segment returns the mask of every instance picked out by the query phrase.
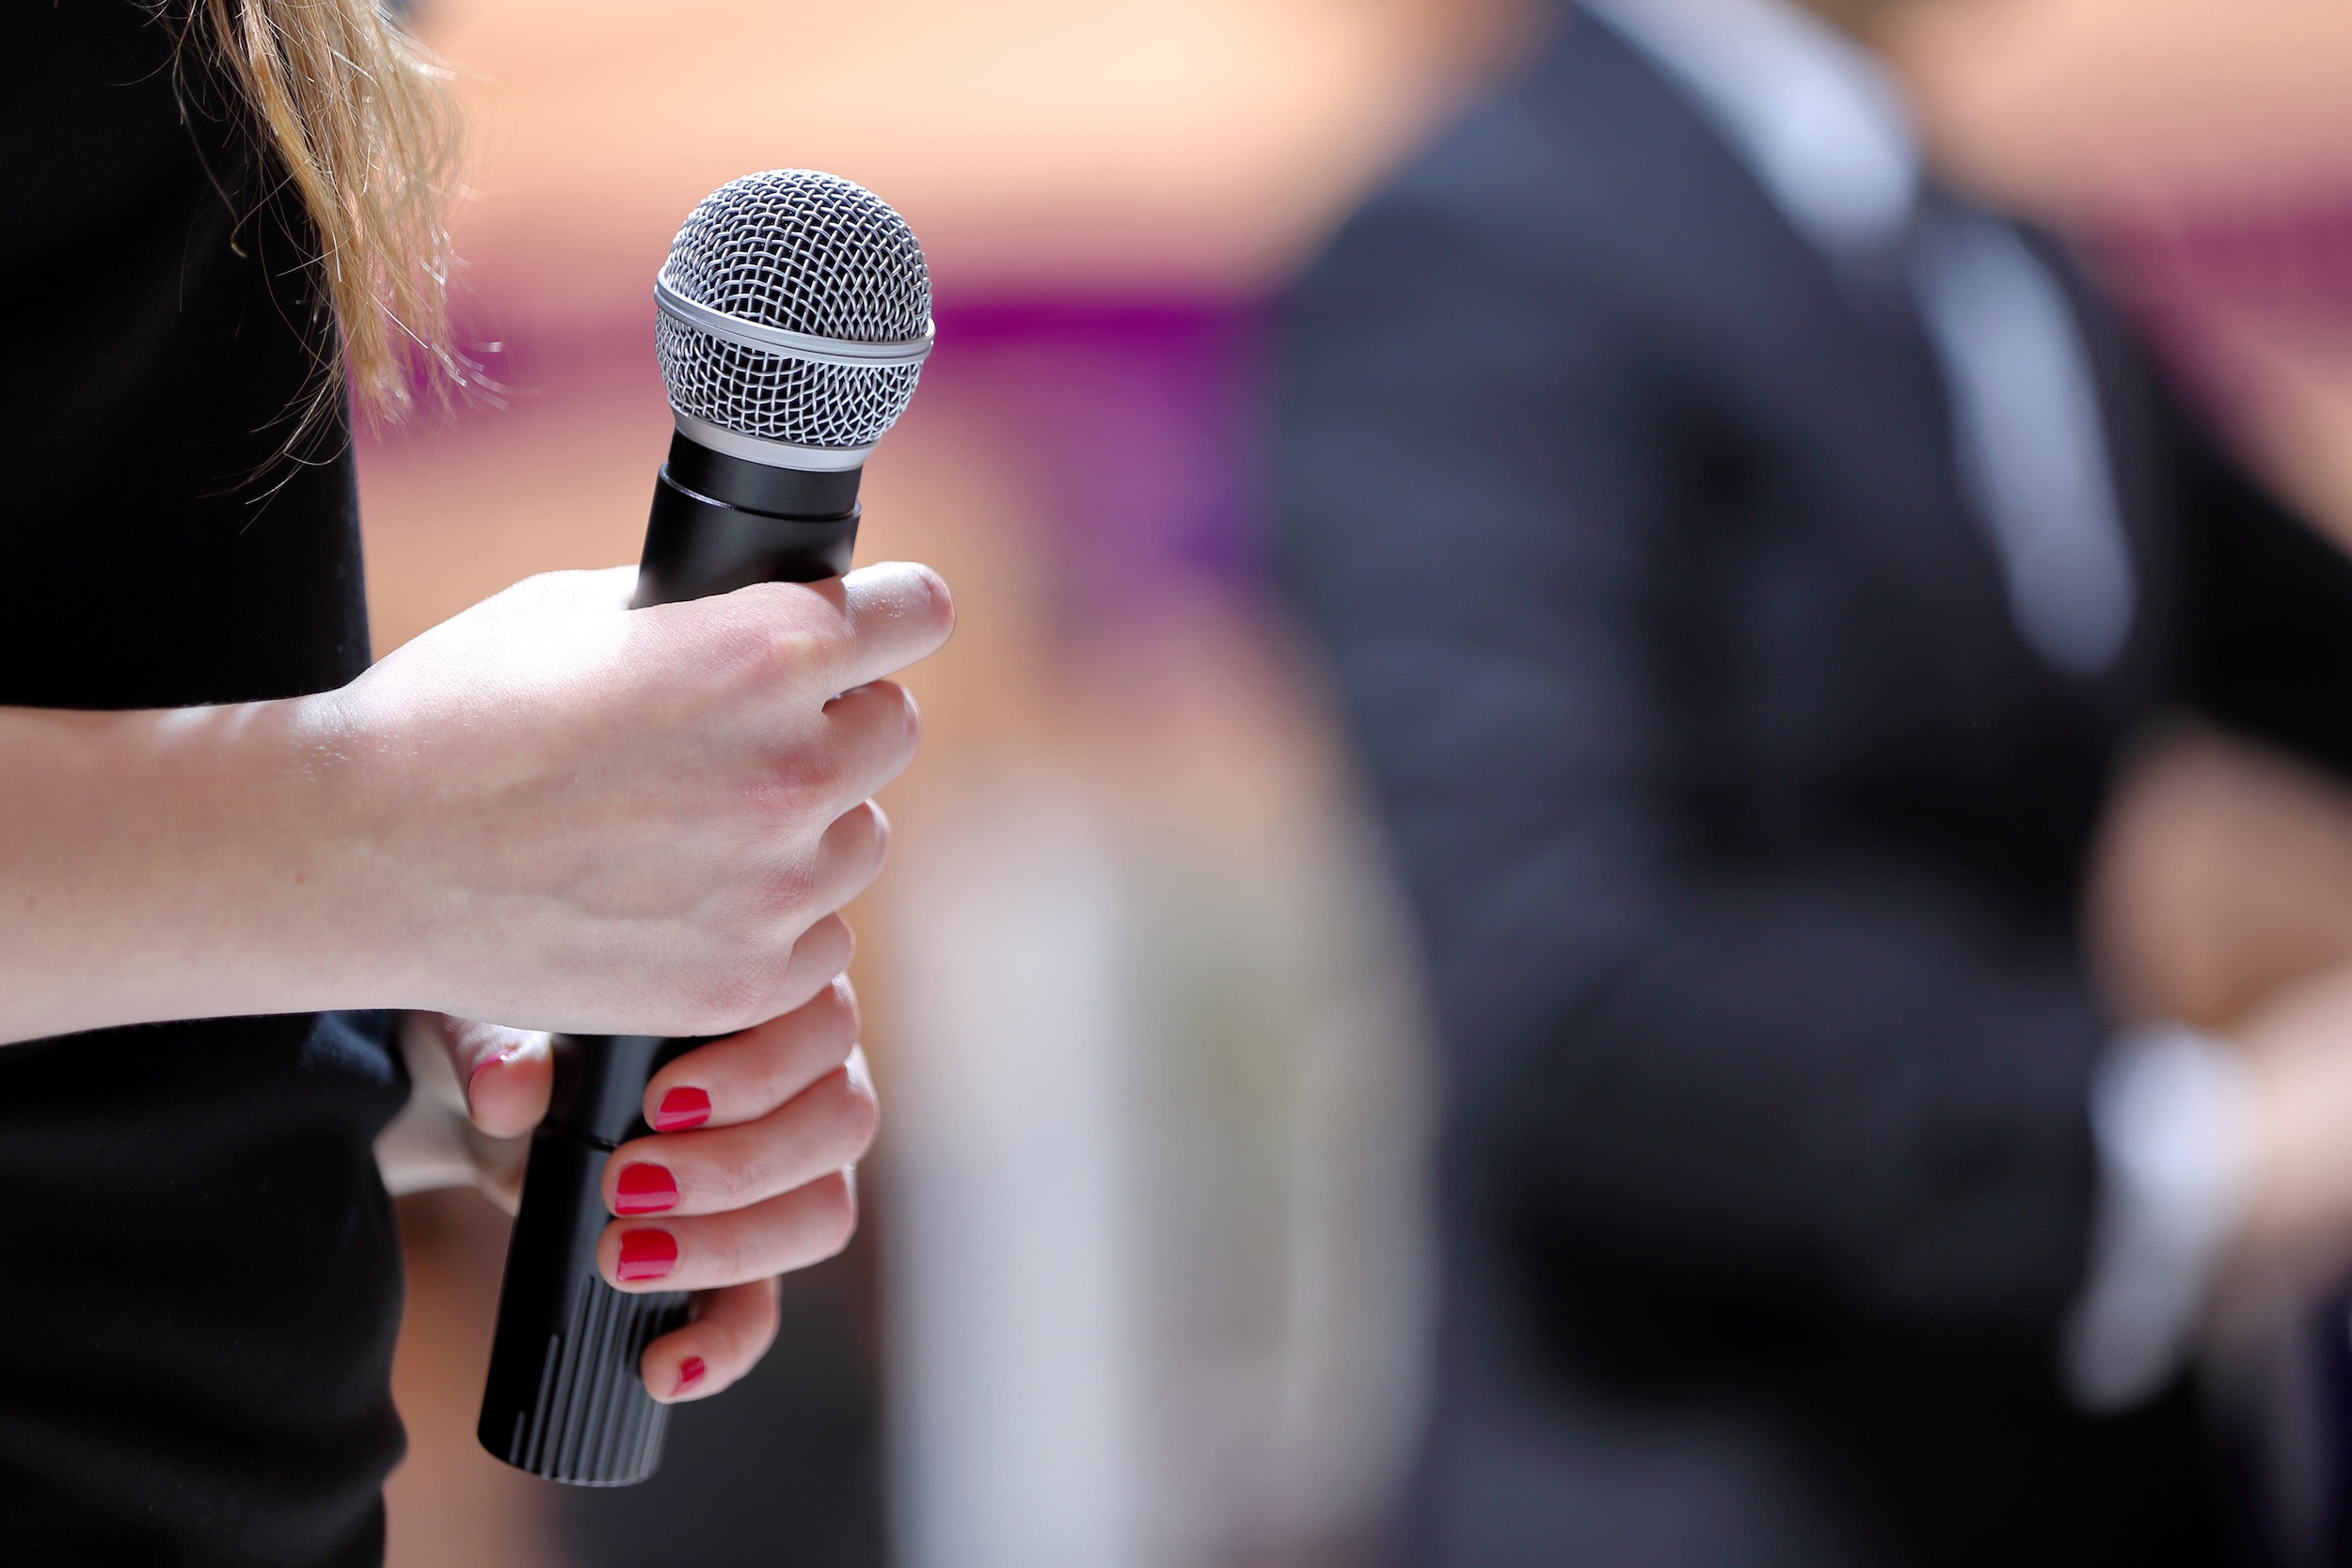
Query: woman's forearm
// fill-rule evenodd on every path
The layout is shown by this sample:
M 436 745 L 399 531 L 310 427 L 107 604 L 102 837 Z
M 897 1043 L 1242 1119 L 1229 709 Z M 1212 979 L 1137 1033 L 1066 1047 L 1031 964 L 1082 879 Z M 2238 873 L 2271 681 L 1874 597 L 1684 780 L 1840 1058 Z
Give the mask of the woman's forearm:
M 0 708 L 0 1041 L 160 1019 L 379 1006 L 421 1008 L 527 1028 L 589 1033 L 716 1034 L 757 1023 L 806 990 L 798 968 L 846 961 L 846 954 L 800 950 L 801 938 L 878 870 L 887 828 L 866 800 L 913 755 L 917 723 L 904 690 L 876 678 L 936 648 L 953 618 L 944 586 L 924 568 L 881 565 L 820 586 L 763 584 L 691 604 L 626 610 L 632 573 L 559 574 L 523 583 L 414 640 L 343 689 L 305 699 L 117 715 Z
M 352 798 L 364 774 L 347 766 L 331 701 L 297 700 L 119 714 L 0 709 L 0 1041 L 162 1019 L 291 1011 L 369 1001 L 353 960 L 369 892 L 358 884 L 366 862 L 351 847 L 367 808 Z

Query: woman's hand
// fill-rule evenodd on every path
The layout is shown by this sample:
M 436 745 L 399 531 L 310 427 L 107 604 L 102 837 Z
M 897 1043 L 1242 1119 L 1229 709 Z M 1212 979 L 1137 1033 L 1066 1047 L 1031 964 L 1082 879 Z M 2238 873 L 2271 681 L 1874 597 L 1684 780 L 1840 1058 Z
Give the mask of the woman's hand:
M 925 568 L 893 564 L 816 585 L 760 584 L 712 599 L 627 611 L 631 572 L 558 574 L 528 580 L 414 640 L 334 697 L 355 808 L 344 841 L 359 853 L 385 949 L 407 959 L 403 1003 L 524 1027 L 577 1033 L 714 1035 L 787 1013 L 824 988 L 848 961 L 847 927 L 826 920 L 877 875 L 887 842 L 887 821 L 869 798 L 912 760 L 920 725 L 911 696 L 882 676 L 935 650 L 952 618 L 944 585 Z
M 607 1281 L 626 1291 L 692 1291 L 693 1322 L 648 1345 L 639 1366 L 649 1394 L 663 1402 L 702 1397 L 733 1384 L 755 1365 L 772 1339 L 777 1323 L 776 1275 L 829 1258 L 845 1246 L 857 1223 L 853 1166 L 873 1140 L 878 1112 L 873 1087 L 861 1053 L 856 1001 L 846 978 L 834 978 L 817 996 L 788 1014 L 698 1048 L 666 1065 L 649 1083 L 642 1110 L 654 1133 L 621 1146 L 606 1163 L 603 1196 L 616 1217 L 600 1239 L 597 1263 Z M 529 1130 L 546 1112 L 550 1076 L 545 1037 L 453 1022 L 442 1030 L 478 1129 L 501 1136 Z
M 632 572 L 561 573 L 528 580 L 417 638 L 342 689 L 307 698 L 151 713 L 0 713 L 0 1040 L 164 1019 L 366 1007 L 418 1009 L 574 1033 L 720 1034 L 789 1012 L 825 988 L 848 959 L 847 929 L 824 918 L 864 889 L 881 865 L 888 825 L 868 798 L 912 758 L 919 724 L 911 698 L 884 676 L 938 648 L 953 622 L 946 587 L 926 568 L 896 563 L 814 585 L 761 584 L 706 600 L 627 610 Z

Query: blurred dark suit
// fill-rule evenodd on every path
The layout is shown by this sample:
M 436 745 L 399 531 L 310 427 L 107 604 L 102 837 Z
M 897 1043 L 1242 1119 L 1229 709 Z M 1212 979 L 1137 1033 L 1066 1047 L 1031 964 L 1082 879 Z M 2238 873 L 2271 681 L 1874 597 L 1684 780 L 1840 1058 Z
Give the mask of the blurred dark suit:
M 1281 454 L 1286 572 L 1330 659 L 1420 923 L 1447 1057 L 1443 1307 L 1436 1408 L 1412 1505 L 1409 1560 L 1447 1567 L 2225 1561 L 2224 1509 L 2194 1397 L 2184 1383 L 2124 1417 L 2077 1415 L 2054 1373 L 2058 1323 L 2084 1282 L 2097 1177 L 2086 1098 L 2112 1026 L 2084 968 L 2078 907 L 2093 828 L 2122 750 L 2148 721 L 2182 703 L 2342 770 L 2352 764 L 2352 565 L 2242 477 L 2160 383 L 2141 344 L 2053 249 L 2090 348 L 2138 600 L 2129 645 L 2094 679 L 2060 674 L 2020 639 L 1994 555 L 1958 483 L 1946 387 L 1908 294 L 1843 278 L 1796 233 L 1719 137 L 1645 60 L 1601 25 L 1575 19 L 1528 76 L 1466 119 L 1350 222 L 1298 291 L 1289 316 Z

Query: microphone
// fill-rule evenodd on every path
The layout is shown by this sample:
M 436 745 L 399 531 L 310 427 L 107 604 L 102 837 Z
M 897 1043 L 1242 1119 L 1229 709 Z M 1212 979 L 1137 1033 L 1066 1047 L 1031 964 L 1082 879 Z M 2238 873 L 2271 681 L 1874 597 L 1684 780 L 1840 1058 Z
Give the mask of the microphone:
M 719 187 L 690 214 L 656 279 L 656 350 L 676 429 L 657 479 L 634 607 L 723 594 L 756 581 L 817 581 L 849 569 L 860 514 L 857 498 L 863 461 L 908 405 L 933 340 L 928 264 L 905 220 L 871 192 L 827 173 L 787 169 L 749 175 Z M 556 1037 L 551 1112 L 534 1133 L 507 1260 L 478 1437 L 491 1455 L 562 1483 L 617 1487 L 645 1480 L 658 1468 L 669 1409 L 645 1393 L 637 1366 L 645 1344 L 689 1321 L 686 1292 L 622 1293 L 605 1283 L 595 1266 L 596 1245 L 610 1217 L 601 1196 L 601 1170 L 617 1145 L 650 1132 L 640 1114 L 646 1083 L 662 1064 L 706 1040 L 625 1036 Z

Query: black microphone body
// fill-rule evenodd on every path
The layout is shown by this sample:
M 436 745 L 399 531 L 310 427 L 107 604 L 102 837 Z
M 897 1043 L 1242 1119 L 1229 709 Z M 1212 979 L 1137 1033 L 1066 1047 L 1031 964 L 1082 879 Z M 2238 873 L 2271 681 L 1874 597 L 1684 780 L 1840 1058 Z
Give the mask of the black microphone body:
M 642 607 L 723 594 L 756 581 L 815 581 L 841 575 L 849 569 L 859 515 L 857 496 L 863 467 L 821 472 L 771 466 L 716 452 L 682 433 L 674 436 L 668 459 L 658 477 L 634 606 Z
M 659 1465 L 669 1407 L 649 1398 L 639 1375 L 644 1346 L 688 1321 L 685 1292 L 623 1293 L 604 1282 L 596 1266 L 596 1245 L 611 1218 L 600 1190 L 604 1164 L 617 1145 L 650 1132 L 641 1114 L 645 1085 L 661 1065 L 705 1040 L 632 1036 L 558 1036 L 554 1043 L 555 1083 L 549 1116 L 533 1135 L 519 1210 L 510 1244 L 478 1436 L 489 1453 L 531 1473 L 571 1484 L 616 1487 L 645 1480 Z M 712 451 L 680 433 L 658 477 L 634 605 L 640 607 L 712 595 L 760 581 L 817 582 L 849 568 L 857 528 L 860 468 L 809 471 L 757 463 Z

